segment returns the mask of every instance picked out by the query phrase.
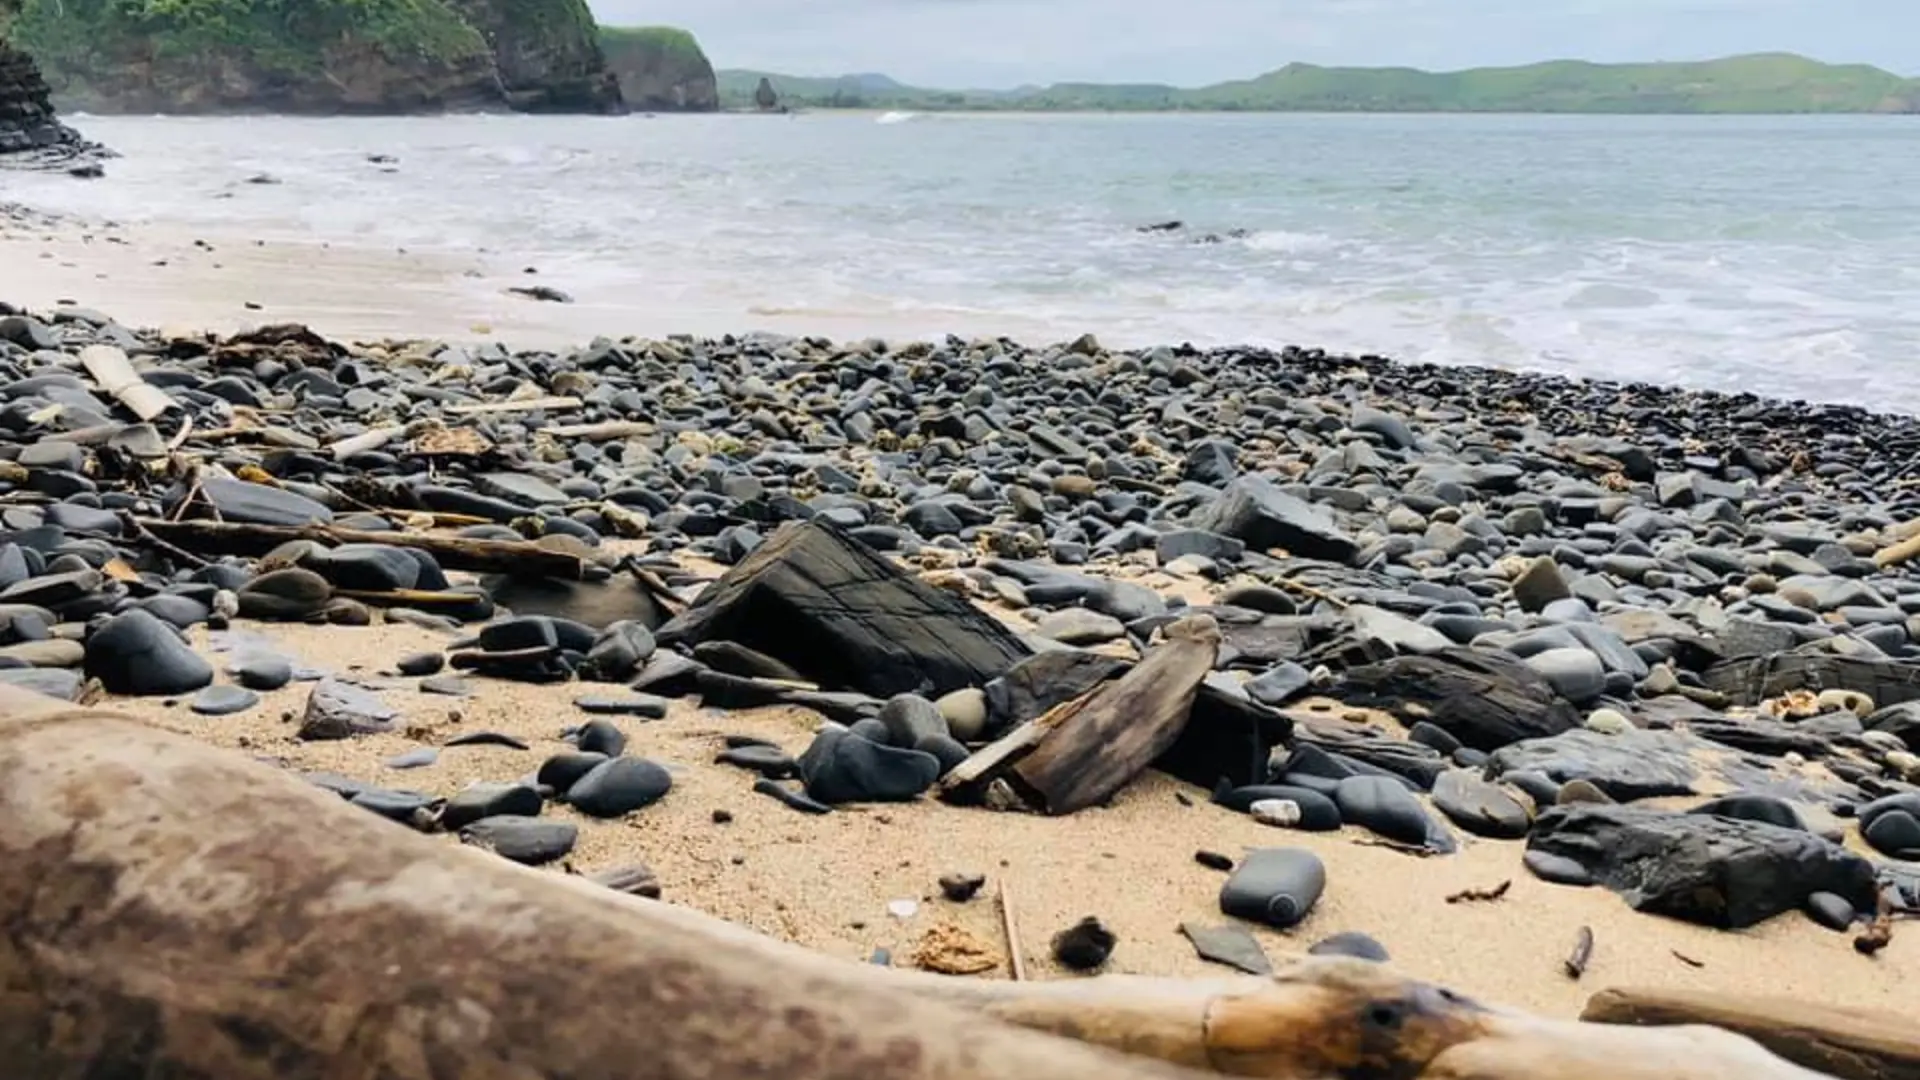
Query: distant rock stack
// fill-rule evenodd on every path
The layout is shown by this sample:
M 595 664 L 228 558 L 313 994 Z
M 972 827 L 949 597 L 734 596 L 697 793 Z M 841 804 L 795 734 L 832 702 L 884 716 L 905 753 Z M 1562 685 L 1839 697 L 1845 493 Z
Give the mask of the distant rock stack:
M 778 96 L 773 87 L 769 78 L 763 76 L 760 80 L 754 95 L 755 104 L 762 111 L 774 111 L 779 103 Z
M 48 87 L 34 61 L 26 54 L 0 39 L 0 161 L 11 167 L 66 168 L 82 172 L 98 168 L 98 161 L 107 155 L 103 148 L 84 139 L 79 133 L 58 121 L 50 101 Z

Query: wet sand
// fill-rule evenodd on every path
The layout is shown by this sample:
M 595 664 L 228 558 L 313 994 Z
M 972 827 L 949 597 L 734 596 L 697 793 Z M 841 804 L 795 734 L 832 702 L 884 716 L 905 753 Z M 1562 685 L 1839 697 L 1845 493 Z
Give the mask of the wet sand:
M 1194 851 L 1208 849 L 1237 858 L 1251 846 L 1304 846 L 1329 866 L 1329 889 L 1312 916 L 1292 933 L 1256 931 L 1270 955 L 1279 961 L 1338 931 L 1362 930 L 1380 939 L 1402 970 L 1493 1001 L 1571 1017 L 1597 989 L 1627 985 L 1775 993 L 1831 1004 L 1902 1010 L 1920 970 L 1920 934 L 1900 926 L 1891 947 L 1873 960 L 1855 954 L 1850 935 L 1830 933 L 1792 912 L 1744 932 L 1720 932 L 1634 912 L 1606 890 L 1557 887 L 1533 879 L 1520 868 L 1521 844 L 1464 838 L 1459 855 L 1422 859 L 1363 843 L 1360 829 L 1325 835 L 1276 830 L 1206 803 L 1206 793 L 1150 772 L 1109 806 L 1058 819 L 945 806 L 931 801 L 844 809 L 823 817 L 804 816 L 750 791 L 751 774 L 711 762 L 725 733 L 772 738 L 794 754 L 804 748 L 820 718 L 788 707 L 728 712 L 677 702 L 665 721 L 615 720 L 632 739 L 629 751 L 669 765 L 676 787 L 661 803 L 616 822 L 591 821 L 559 806 L 547 811 L 583 826 L 571 866 L 584 873 L 642 862 L 658 873 L 666 899 L 856 962 L 883 948 L 907 965 L 918 937 L 940 922 L 957 923 L 1000 949 L 1005 941 L 993 895 L 1003 882 L 1012 888 L 1026 962 L 1035 976 L 1061 976 L 1048 957 L 1048 938 L 1087 914 L 1099 915 L 1120 937 L 1108 971 L 1165 975 L 1219 974 L 1227 970 L 1200 962 L 1178 930 L 1181 921 L 1222 923 L 1216 899 L 1225 875 L 1195 863 Z M 389 677 L 381 696 L 403 713 L 395 733 L 331 743 L 300 743 L 293 736 L 310 684 L 295 683 L 241 716 L 206 719 L 153 699 L 116 705 L 157 725 L 303 769 L 334 770 L 368 782 L 447 796 L 476 781 L 507 781 L 532 773 L 546 756 L 565 749 L 560 730 L 587 718 L 573 698 L 623 688 L 577 684 L 542 686 L 474 679 L 480 693 L 466 700 L 419 693 L 410 679 Z M 242 624 L 241 631 L 266 637 L 299 662 L 333 672 L 375 677 L 408 652 L 444 649 L 449 636 L 400 624 L 354 629 Z M 447 748 L 431 768 L 395 772 L 381 763 L 397 754 L 482 729 L 516 735 L 530 750 L 480 746 Z M 951 872 L 985 873 L 989 886 L 967 905 L 941 899 L 936 880 Z M 1569 980 L 1561 966 L 1581 926 L 1592 927 L 1597 945 L 1585 979 Z M 1513 882 L 1499 902 L 1448 904 L 1449 894 Z M 890 900 L 916 900 L 917 914 L 903 921 L 888 913 Z
M 471 343 L 502 340 L 515 347 L 555 347 L 632 331 L 616 306 L 541 301 L 507 292 L 510 287 L 544 285 L 567 290 L 506 257 L 387 250 L 308 243 L 269 242 L 155 226 L 125 226 L 64 221 L 26 221 L 0 211 L 0 300 L 46 312 L 69 305 L 111 312 L 129 325 L 227 333 L 274 323 L 300 323 L 339 340 L 425 339 Z

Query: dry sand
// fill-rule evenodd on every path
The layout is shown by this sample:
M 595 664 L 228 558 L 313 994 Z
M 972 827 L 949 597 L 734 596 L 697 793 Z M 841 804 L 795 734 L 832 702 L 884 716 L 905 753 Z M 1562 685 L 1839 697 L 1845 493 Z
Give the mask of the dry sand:
M 1236 856 L 1249 847 L 1296 845 L 1316 850 L 1330 868 L 1327 895 L 1306 923 L 1289 934 L 1258 931 L 1271 956 L 1283 958 L 1336 931 L 1363 930 L 1381 939 L 1403 971 L 1494 1001 L 1571 1017 L 1598 988 L 1626 985 L 1762 991 L 1827 1003 L 1906 1010 L 1904 990 L 1920 975 L 1920 931 L 1909 929 L 1875 960 L 1856 955 L 1849 940 L 1792 913 L 1745 932 L 1719 932 L 1633 912 L 1610 892 L 1550 886 L 1520 869 L 1521 844 L 1467 839 L 1456 856 L 1422 859 L 1366 844 L 1358 830 L 1322 836 L 1277 830 L 1208 804 L 1204 794 L 1155 773 L 1140 779 L 1107 807 L 1059 819 L 948 807 L 932 802 L 846 809 L 824 817 L 803 816 L 751 791 L 748 773 L 711 763 L 724 733 L 765 736 L 798 753 L 820 718 L 789 707 L 723 712 L 680 702 L 664 721 L 617 720 L 633 739 L 629 750 L 669 765 L 677 786 L 664 801 L 616 823 L 589 821 L 562 807 L 548 811 L 583 825 L 572 865 L 583 873 L 642 862 L 658 873 L 668 899 L 855 962 L 883 947 L 904 965 L 921 935 L 939 922 L 956 922 L 998 947 L 1004 941 L 992 893 L 1003 881 L 1012 887 L 1027 964 L 1035 975 L 1058 976 L 1047 955 L 1052 933 L 1095 913 L 1120 935 L 1111 971 L 1175 975 L 1214 974 L 1177 931 L 1181 921 L 1224 922 L 1216 902 L 1223 875 L 1193 862 L 1203 848 Z M 239 717 L 205 719 L 155 700 L 118 702 L 119 707 L 161 726 L 306 769 L 332 770 L 388 786 L 451 795 L 472 781 L 515 779 L 561 749 L 560 729 L 586 719 L 572 699 L 585 692 L 621 687 L 539 686 L 476 679 L 482 692 L 466 700 L 420 694 L 409 679 L 389 678 L 382 696 L 403 713 L 402 731 L 340 743 L 300 743 L 292 736 L 309 687 L 296 683 Z M 447 636 L 392 623 L 365 629 L 246 625 L 302 662 L 334 672 L 376 676 L 408 652 L 444 649 Z M 529 743 L 530 751 L 481 746 L 444 749 L 434 767 L 401 772 L 382 768 L 385 758 L 480 729 L 510 733 Z M 989 888 L 967 905 L 942 900 L 935 880 L 949 872 L 985 873 Z M 1586 978 L 1574 983 L 1560 967 L 1582 925 L 1592 927 L 1597 944 Z M 1448 904 L 1450 893 L 1513 882 L 1498 902 Z M 919 911 L 904 921 L 887 913 L 896 899 L 914 899 Z M 715 824 L 715 810 L 731 812 L 732 823 Z

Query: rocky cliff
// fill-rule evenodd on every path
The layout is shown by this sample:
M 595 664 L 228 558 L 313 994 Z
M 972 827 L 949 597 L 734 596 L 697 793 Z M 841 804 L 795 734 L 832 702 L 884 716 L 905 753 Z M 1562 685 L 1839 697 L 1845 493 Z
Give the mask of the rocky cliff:
M 506 107 L 542 111 L 605 111 L 618 108 L 617 84 L 607 76 L 585 0 L 198 0 L 190 5 L 164 0 L 23 0 L 14 36 L 38 57 L 59 103 L 86 111 L 191 113 L 248 111 L 308 114 L 398 113 Z
M 0 1 L 0 158 L 12 164 L 66 167 L 82 164 L 101 155 L 98 147 L 85 141 L 79 134 L 56 119 L 49 97 L 49 90 L 35 62 L 26 53 L 10 45 L 4 36 L 12 13 L 7 3 Z
M 624 111 L 620 82 L 608 68 L 602 52 L 597 26 L 585 0 L 451 0 L 454 7 L 488 42 L 506 101 L 512 109 L 529 112 L 614 113 Z
M 695 38 L 688 31 L 667 27 L 619 28 L 601 28 L 600 40 L 609 68 L 615 73 L 628 106 L 634 110 L 708 112 L 720 108 L 715 70 Z

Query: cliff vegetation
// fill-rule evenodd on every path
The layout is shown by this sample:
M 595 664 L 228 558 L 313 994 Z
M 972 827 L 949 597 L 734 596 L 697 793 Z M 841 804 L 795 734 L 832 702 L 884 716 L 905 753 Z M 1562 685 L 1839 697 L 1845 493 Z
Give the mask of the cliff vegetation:
M 587 0 L 21 0 L 12 38 L 38 58 L 57 99 L 68 107 L 99 111 L 169 112 L 262 111 L 305 113 L 402 112 L 502 106 L 531 111 L 618 111 L 618 83 L 607 70 Z

